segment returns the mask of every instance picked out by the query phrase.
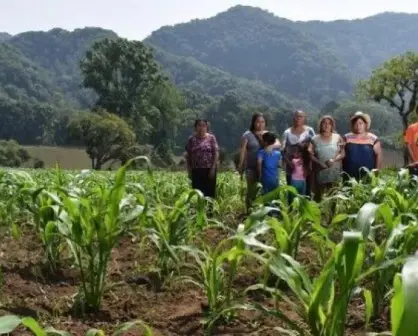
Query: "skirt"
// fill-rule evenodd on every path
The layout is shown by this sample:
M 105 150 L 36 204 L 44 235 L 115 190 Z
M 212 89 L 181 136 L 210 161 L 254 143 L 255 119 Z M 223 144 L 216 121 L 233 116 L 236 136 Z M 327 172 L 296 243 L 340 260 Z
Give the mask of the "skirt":
M 191 177 L 192 189 L 196 189 L 201 191 L 205 197 L 215 198 L 216 194 L 216 184 L 217 176 L 216 171 L 212 178 L 209 176 L 211 168 L 196 168 L 191 170 Z

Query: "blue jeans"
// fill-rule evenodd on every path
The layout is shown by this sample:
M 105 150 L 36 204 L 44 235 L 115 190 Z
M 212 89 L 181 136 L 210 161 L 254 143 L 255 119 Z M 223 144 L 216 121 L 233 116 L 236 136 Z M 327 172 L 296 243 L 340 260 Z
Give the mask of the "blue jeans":
M 295 187 L 298 194 L 301 195 L 306 196 L 307 183 L 303 180 L 291 180 L 291 186 Z M 292 203 L 295 196 L 294 195 L 289 193 L 289 204 L 291 204 Z
M 302 195 L 306 195 L 306 181 L 304 180 L 292 180 L 291 183 L 292 186 L 295 187 L 298 193 L 298 194 Z
M 279 185 L 278 180 L 274 180 L 270 181 L 262 181 L 263 190 L 263 194 L 266 194 L 276 189 Z

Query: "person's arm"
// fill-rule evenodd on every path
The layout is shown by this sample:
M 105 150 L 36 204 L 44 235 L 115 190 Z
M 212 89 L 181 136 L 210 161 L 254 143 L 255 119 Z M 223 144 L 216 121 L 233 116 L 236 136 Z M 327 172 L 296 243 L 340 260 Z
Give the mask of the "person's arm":
M 215 136 L 213 134 L 211 142 L 212 144 L 212 149 L 214 152 L 214 157 L 211 169 L 211 174 L 214 174 L 218 166 L 219 158 L 219 147 Z
M 259 180 L 261 180 L 262 176 L 262 171 L 263 155 L 261 151 L 257 153 L 257 175 Z
M 376 166 L 375 168 L 379 170 L 380 169 L 382 168 L 383 158 L 382 148 L 381 143 L 379 140 L 377 140 L 373 147 L 376 157 Z
M 286 142 L 287 136 L 288 131 L 286 130 L 285 130 L 282 137 L 282 141 L 281 146 L 282 150 L 284 150 L 286 146 Z
M 243 170 L 246 153 L 247 149 L 246 150 L 248 141 L 246 137 L 244 136 L 242 136 L 240 145 L 239 162 L 238 167 L 238 171 L 241 175 L 243 174 Z
M 189 177 L 191 174 L 191 169 L 192 171 L 191 164 L 191 147 L 190 149 L 191 143 L 191 139 L 190 137 L 185 147 L 186 153 L 185 152 L 186 166 Z

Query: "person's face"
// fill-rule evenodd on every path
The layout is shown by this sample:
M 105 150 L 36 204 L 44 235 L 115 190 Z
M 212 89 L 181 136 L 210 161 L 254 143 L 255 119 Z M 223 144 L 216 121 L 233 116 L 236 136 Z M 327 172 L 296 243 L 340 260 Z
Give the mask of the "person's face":
M 332 133 L 333 126 L 331 120 L 329 119 L 325 119 L 322 121 L 321 130 L 322 132 L 327 133 Z
M 298 112 L 295 114 L 294 121 L 295 126 L 303 126 L 305 122 L 305 114 L 301 112 Z
M 357 118 L 354 123 L 353 126 L 354 133 L 359 134 L 365 133 L 367 129 L 367 125 L 365 121 L 361 118 Z
M 264 130 L 266 125 L 264 117 L 258 117 L 255 122 L 254 125 L 255 132 L 256 131 L 262 131 Z
M 203 135 L 207 133 L 208 128 L 207 123 L 203 121 L 199 121 L 196 126 L 195 129 L 197 134 L 198 133 L 199 135 Z

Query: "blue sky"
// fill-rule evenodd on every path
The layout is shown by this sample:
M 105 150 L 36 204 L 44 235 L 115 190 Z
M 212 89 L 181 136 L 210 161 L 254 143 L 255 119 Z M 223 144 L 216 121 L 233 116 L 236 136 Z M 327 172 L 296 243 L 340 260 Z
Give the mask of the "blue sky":
M 294 20 L 325 20 L 361 18 L 386 11 L 418 13 L 418 0 L 403 0 L 399 1 L 389 0 L 257 0 L 252 1 L 216 0 L 121 0 L 114 1 L 108 0 L 0 0 L 0 31 L 7 32 L 14 34 L 30 30 L 48 30 L 55 27 L 59 27 L 71 30 L 88 26 L 97 26 L 113 30 L 121 36 L 133 39 L 142 39 L 161 26 L 185 22 L 195 18 L 207 18 L 238 4 L 256 6 L 270 11 L 279 16 Z

